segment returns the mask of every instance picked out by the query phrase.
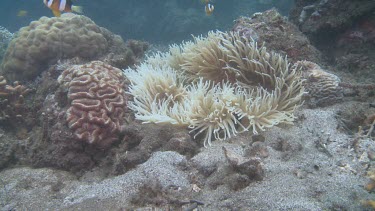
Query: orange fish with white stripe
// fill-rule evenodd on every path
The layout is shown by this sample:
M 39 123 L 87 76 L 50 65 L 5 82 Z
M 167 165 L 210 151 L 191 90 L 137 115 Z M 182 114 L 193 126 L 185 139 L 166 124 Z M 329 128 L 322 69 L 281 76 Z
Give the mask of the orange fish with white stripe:
M 49 8 L 51 9 L 53 13 L 56 17 L 60 17 L 61 16 L 61 12 L 71 12 L 82 13 L 82 7 L 73 5 L 72 0 L 43 0 L 44 4 Z
M 211 16 L 214 10 L 214 5 L 210 3 L 210 0 L 201 0 L 201 2 L 205 4 L 205 9 L 204 7 L 206 15 L 210 16 L 210 14 Z

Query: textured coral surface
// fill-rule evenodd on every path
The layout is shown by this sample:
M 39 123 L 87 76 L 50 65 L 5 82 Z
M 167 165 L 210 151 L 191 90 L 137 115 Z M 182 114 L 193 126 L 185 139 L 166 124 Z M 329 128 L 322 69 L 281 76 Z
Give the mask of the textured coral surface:
M 358 83 L 373 84 L 375 80 L 373 72 L 375 65 L 375 16 L 374 12 L 375 6 L 375 1 L 371 0 L 354 1 L 338 0 L 296 0 L 295 6 L 290 13 L 289 20 L 298 25 L 300 29 L 322 53 L 325 62 L 333 67 L 344 81 L 348 81 Z M 315 62 L 314 60 L 306 59 Z
M 341 0 L 296 0 L 295 6 L 290 12 L 290 20 L 300 26 L 302 32 L 310 34 L 313 33 L 322 33 L 326 35 L 324 31 L 328 33 L 333 30 L 341 29 L 351 25 L 353 20 L 357 18 L 370 13 L 374 10 L 375 6 L 375 2 L 371 0 L 353 1 Z
M 264 43 L 267 48 L 283 55 L 287 55 L 291 62 L 295 62 L 299 60 L 307 60 L 320 63 L 321 57 L 320 52 L 313 46 L 305 35 L 293 24 L 284 17 L 275 9 L 271 9 L 261 13 L 257 13 L 250 17 L 241 17 L 236 20 L 233 29 L 233 31 L 239 32 L 242 36 L 251 37 L 256 40 L 260 44 Z
M 7 84 L 7 82 L 3 76 L 0 76 L 0 125 L 10 126 L 15 128 L 23 119 L 22 115 L 26 113 L 25 112 L 24 96 L 30 92 L 31 90 L 22 85 L 18 82 L 14 82 L 13 86 Z
M 69 128 L 73 130 L 75 135 L 78 139 L 92 144 L 96 144 L 102 146 L 106 146 L 118 139 L 118 134 L 124 121 L 126 105 L 126 98 L 124 88 L 124 84 L 125 80 L 123 76 L 122 71 L 118 69 L 99 61 L 95 61 L 84 65 L 76 65 L 64 71 L 58 78 L 59 83 L 68 88 L 68 98 L 71 103 L 66 115 Z
M 59 18 L 55 17 L 51 18 L 43 17 L 36 21 L 31 22 L 29 26 L 21 28 L 16 38 L 11 41 L 3 60 L 2 67 L 2 73 L 10 80 L 16 80 L 31 79 L 38 75 L 49 64 L 53 64 L 60 59 L 77 57 L 89 59 L 97 58 L 107 51 L 110 39 L 108 36 L 108 31 L 98 26 L 91 20 L 84 16 L 66 14 Z
M 0 62 L 2 61 L 4 54 L 9 43 L 13 37 L 14 35 L 5 28 L 1 26 L 0 27 Z
M 340 102 L 343 98 L 343 91 L 341 86 L 340 88 L 340 81 L 339 77 L 333 74 L 329 73 L 324 70 L 317 64 L 312 62 L 306 61 L 300 61 L 295 64 L 298 68 L 301 68 L 303 72 L 303 76 L 306 80 L 304 81 L 304 85 L 306 89 L 309 100 L 305 102 L 311 107 L 331 105 L 335 103 Z

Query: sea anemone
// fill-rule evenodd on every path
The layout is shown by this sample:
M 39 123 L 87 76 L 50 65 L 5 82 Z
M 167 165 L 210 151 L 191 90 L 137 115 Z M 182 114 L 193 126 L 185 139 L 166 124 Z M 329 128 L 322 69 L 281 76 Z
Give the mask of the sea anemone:
M 186 42 L 179 46 L 173 45 L 168 53 L 158 53 L 151 57 L 142 65 L 135 70 L 130 69 L 124 72 L 132 82 L 129 93 L 134 96 L 134 101 L 130 107 L 136 114 L 136 118 L 144 122 L 169 123 L 189 126 L 195 137 L 204 133 L 204 145 L 210 145 L 212 138 L 219 140 L 224 140 L 244 131 L 251 130 L 254 134 L 281 123 L 292 123 L 295 118 L 293 114 L 295 109 L 301 104 L 301 99 L 304 92 L 300 71 L 290 67 L 287 59 L 277 54 L 267 52 L 266 47 L 258 47 L 256 42 L 240 36 L 237 32 L 225 32 L 209 32 L 208 37 L 194 37 L 194 42 Z
M 187 99 L 190 99 L 188 108 L 190 109 L 189 118 L 190 122 L 189 127 L 193 130 L 190 132 L 195 132 L 194 138 L 198 135 L 204 132 L 204 146 L 211 145 L 212 136 L 217 140 L 224 140 L 238 134 L 237 126 L 241 126 L 241 131 L 247 130 L 240 122 L 234 112 L 239 100 L 241 100 L 241 89 L 235 87 L 229 83 L 220 83 L 213 86 L 213 81 L 204 81 L 202 79 L 197 83 L 191 84 L 188 88 L 188 95 Z
M 135 69 L 137 70 L 129 69 L 124 71 L 126 77 L 130 80 L 131 84 L 128 91 L 133 97 L 133 101 L 129 103 L 129 108 L 135 111 L 136 118 L 145 122 L 165 123 L 166 122 L 174 124 L 187 124 L 182 115 L 180 117 L 175 115 L 182 113 L 181 109 L 178 105 L 183 101 L 187 94 L 186 89 L 183 85 L 185 78 L 183 75 L 179 75 L 175 70 L 167 66 L 159 67 L 144 63 L 143 63 Z

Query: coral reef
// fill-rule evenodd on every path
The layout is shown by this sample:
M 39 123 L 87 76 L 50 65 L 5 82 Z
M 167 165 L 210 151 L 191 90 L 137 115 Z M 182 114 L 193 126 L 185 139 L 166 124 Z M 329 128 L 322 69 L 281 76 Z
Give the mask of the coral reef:
M 352 20 L 367 14 L 371 13 L 375 7 L 374 1 L 370 0 L 357 1 L 335 0 L 296 0 L 295 7 L 291 10 L 290 15 L 290 20 L 301 27 L 302 32 L 309 34 L 318 34 L 322 32 L 319 36 L 329 33 L 340 28 L 344 28 L 349 26 L 352 24 Z
M 256 13 L 250 17 L 241 17 L 236 20 L 232 30 L 241 34 L 241 36 L 245 36 L 249 39 L 254 39 L 259 43 L 263 43 L 268 48 L 274 50 L 274 51 L 283 55 L 287 55 L 291 62 L 295 62 L 301 60 L 306 60 L 318 63 L 321 63 L 321 53 L 312 45 L 308 39 L 294 24 L 290 22 L 275 9 L 271 9 L 261 13 Z
M 293 35 L 286 20 L 271 10 L 236 23 L 234 32 L 210 32 L 207 37 L 194 37 L 194 41 L 172 46 L 169 52 L 155 54 L 139 65 L 124 70 L 125 74 L 115 67 L 126 68 L 128 60 L 133 64 L 139 61 L 147 45 L 142 42 L 130 40 L 125 45 L 117 46 L 119 37 L 115 36 L 104 54 L 96 61 L 87 62 L 86 58 L 77 57 L 52 61 L 52 65 L 44 69 L 38 78 L 28 83 L 10 81 L 6 86 L 5 77 L 0 77 L 0 110 L 11 114 L 11 118 L 0 120 L 0 201 L 4 210 L 53 210 L 57 209 L 84 210 L 148 210 L 152 209 L 215 210 L 370 210 L 375 203 L 372 191 L 375 186 L 374 171 L 369 172 L 370 182 L 364 174 L 373 168 L 375 159 L 375 122 L 374 85 L 341 83 L 338 77 L 326 71 L 333 69 L 303 60 L 291 65 L 285 56 L 294 60 L 308 56 L 294 50 L 309 52 L 298 39 L 297 48 L 289 52 L 285 50 L 284 42 L 292 45 Z M 33 108 L 25 113 L 34 117 L 33 126 L 22 138 L 10 133 L 8 121 L 17 120 L 12 116 L 23 115 L 24 104 Z M 2 102 L 20 105 L 21 110 L 13 113 L 2 107 Z M 369 90 L 361 99 L 349 100 L 361 88 Z M 357 57 L 365 68 L 372 57 L 364 58 L 360 49 Z M 202 140 L 202 145 L 209 146 L 213 140 L 226 140 L 202 149 L 193 139 Z M 315 109 L 297 109 L 302 99 Z M 265 37 L 268 28 L 270 43 L 257 46 Z M 134 112 L 136 121 L 128 117 L 127 105 Z M 34 91 L 30 93 L 21 84 L 25 84 Z M 167 5 L 156 1 L 148 5 Z M 341 45 L 342 49 L 351 50 L 350 46 Z M 280 54 L 268 51 L 274 47 Z M 296 122 L 296 126 L 281 125 Z M 282 44 L 275 43 L 278 35 Z M 334 106 L 318 107 L 340 102 Z M 189 4 L 175 1 L 171 4 Z M 371 43 L 367 36 L 364 43 Z M 27 97 L 20 95 L 22 89 Z M 343 89 L 353 89 L 350 93 Z
M 353 20 L 354 23 L 343 31 L 338 32 L 337 38 L 333 43 L 331 54 L 333 56 L 334 64 L 337 70 L 353 75 L 356 79 L 362 83 L 374 83 L 375 78 L 373 73 L 373 69 L 375 68 L 375 13 L 364 17 L 358 20 Z
M 296 0 L 295 8 L 290 11 L 290 20 L 296 24 L 309 38 L 314 45 L 323 53 L 323 58 L 336 70 L 343 74 L 347 74 L 345 80 L 356 81 L 352 78 L 355 78 L 362 83 L 372 83 L 375 79 L 372 71 L 375 66 L 374 51 L 375 47 L 375 16 L 373 13 L 375 6 L 375 2 L 370 0 L 356 1 L 334 0 L 316 0 L 312 1 L 308 0 Z
M 3 59 L 3 55 L 4 56 L 6 50 L 9 43 L 13 37 L 14 35 L 5 28 L 0 26 L 0 63 Z
M 64 71 L 58 78 L 59 83 L 68 90 L 67 94 L 70 106 L 67 111 L 66 116 L 69 128 L 73 130 L 76 138 L 91 144 L 95 144 L 104 147 L 109 145 L 119 138 L 119 133 L 124 122 L 124 118 L 127 101 L 125 94 L 125 78 L 120 70 L 104 63 L 99 61 L 94 61 L 84 65 L 76 65 Z
M 58 18 L 56 17 L 51 18 L 43 17 L 36 21 L 31 22 L 29 26 L 23 27 L 9 45 L 3 60 L 1 72 L 7 79 L 12 81 L 17 80 L 31 80 L 38 76 L 41 72 L 45 70 L 48 65 L 55 64 L 58 60 L 77 57 L 87 60 L 92 60 L 104 57 L 115 49 L 122 51 L 120 52 L 114 52 L 123 56 L 124 63 L 134 64 L 134 54 L 130 48 L 126 46 L 122 39 L 118 36 L 113 34 L 107 30 L 98 26 L 91 20 L 85 16 L 70 14 L 65 14 Z M 127 66 L 121 65 L 122 68 Z
M 109 204 L 113 209 L 137 209 L 141 206 L 154 207 L 154 209 L 184 209 L 183 205 L 199 204 L 198 209 L 209 210 L 219 210 L 226 208 L 240 210 L 326 210 L 364 210 L 359 199 L 373 199 L 372 194 L 362 188 L 369 181 L 364 176 L 368 168 L 361 163 L 366 160 L 357 158 L 362 154 L 355 152 L 348 141 L 352 137 L 337 129 L 337 121 L 336 114 L 339 109 L 353 103 L 345 101 L 341 104 L 321 109 L 305 109 L 299 114 L 304 117 L 297 126 L 285 127 L 276 127 L 259 135 L 240 134 L 229 142 L 218 143 L 211 147 L 202 149 L 191 158 L 172 151 L 158 147 L 167 141 L 177 138 L 174 133 L 183 133 L 187 143 L 194 143 L 186 131 L 166 125 L 136 124 L 138 128 L 126 132 L 127 140 L 110 149 L 111 153 L 104 155 L 109 163 L 118 157 L 116 168 L 118 175 L 108 174 L 111 169 L 103 163 L 103 150 L 91 151 L 90 146 L 83 146 L 82 142 L 68 141 L 72 137 L 61 135 L 61 139 L 45 143 L 48 150 L 25 144 L 25 151 L 31 154 L 24 162 L 47 156 L 49 160 L 39 160 L 38 167 L 44 168 L 16 167 L 4 169 L 0 172 L 1 180 L 0 196 L 6 209 L 53 209 L 57 207 L 64 209 L 108 209 Z M 375 147 L 375 141 L 360 142 L 362 149 L 367 150 Z M 70 172 L 58 170 L 52 168 L 82 170 L 84 174 L 74 175 Z M 8 146 L 3 145 L 5 136 L 0 136 L 0 151 L 9 150 Z M 70 148 L 62 151 L 61 144 L 81 146 L 81 148 Z M 7 140 L 10 142 L 27 143 L 34 140 L 33 136 L 30 141 Z M 13 150 L 13 159 L 23 154 Z M 228 159 L 225 155 L 224 148 L 233 155 Z M 131 160 L 148 160 L 141 165 Z M 139 143 L 140 154 L 132 149 Z M 133 152 L 130 159 L 128 149 Z M 152 156 L 145 158 L 143 153 Z M 325 151 L 320 149 L 323 143 Z M 284 200 L 287 193 L 289 200 Z M 374 162 L 367 159 L 367 163 Z
M 113 36 L 113 40 L 111 45 L 110 43 L 111 48 L 109 49 L 108 54 L 103 57 L 99 58 L 99 60 L 104 62 L 112 66 L 119 68 L 126 68 L 130 66 L 134 66 L 135 64 L 139 64 L 142 59 L 143 59 L 145 51 L 149 48 L 149 44 L 147 42 L 143 41 L 135 40 L 131 39 L 126 41 L 125 44 L 120 44 L 123 43 L 122 38 L 118 36 Z
M 265 47 L 258 48 L 256 42 L 242 37 L 237 33 L 210 32 L 207 38 L 195 37 L 195 41 L 185 43 L 180 46 L 173 45 L 170 52 L 165 54 L 159 53 L 147 60 L 145 64 L 135 69 L 126 69 L 125 74 L 132 83 L 128 91 L 134 98 L 129 107 L 136 113 L 136 118 L 144 122 L 169 123 L 184 126 L 189 126 L 196 136 L 204 132 L 204 146 L 210 145 L 212 137 L 219 140 L 224 140 L 233 136 L 239 132 L 251 129 L 254 134 L 280 123 L 291 123 L 294 119 L 293 112 L 299 104 L 304 91 L 300 74 L 294 69 L 289 69 L 288 61 L 277 54 L 267 52 Z M 237 131 L 236 126 L 241 126 L 241 130 Z M 185 74 L 185 76 L 176 77 L 181 74 Z M 147 75 L 153 72 L 153 76 Z M 146 76 L 146 80 L 142 79 Z
M 7 82 L 3 76 L 0 76 L 0 125 L 6 127 L 17 130 L 23 127 L 19 124 L 24 121 L 24 116 L 26 109 L 24 102 L 24 98 L 31 90 L 22 85 L 18 82 L 14 82 L 12 86 L 7 84 Z
M 69 99 L 69 86 L 71 81 L 67 81 L 62 84 L 58 83 L 57 79 L 66 70 L 64 78 L 73 77 L 69 79 L 78 80 L 78 77 L 74 78 L 73 72 L 68 73 L 68 69 L 83 67 L 86 62 L 83 58 L 76 57 L 69 59 L 63 59 L 45 69 L 37 79 L 27 82 L 27 87 L 33 91 L 25 96 L 22 107 L 21 118 L 11 118 L 0 122 L 0 154 L 4 156 L 0 164 L 0 168 L 17 165 L 27 165 L 38 168 L 49 167 L 66 170 L 79 175 L 95 167 L 100 163 L 105 163 L 109 175 L 120 171 L 114 166 L 121 166 L 115 160 L 127 152 L 122 150 L 133 141 L 120 142 L 124 147 L 120 150 L 112 145 L 105 145 L 116 140 L 121 140 L 125 136 L 117 130 L 103 138 L 102 143 L 87 144 L 87 139 L 79 140 L 75 134 L 77 131 L 69 128 L 67 122 L 67 110 L 71 107 L 71 103 L 74 99 Z M 110 121 L 104 123 L 108 130 L 117 123 L 125 125 L 125 114 L 121 114 L 120 110 L 126 111 L 126 105 L 114 105 L 110 100 L 117 100 L 112 98 L 110 91 L 121 91 L 110 87 L 126 83 L 125 77 L 115 78 L 116 74 L 115 68 L 99 64 L 98 75 L 91 76 L 93 78 L 113 72 L 113 74 L 103 78 L 96 84 L 111 83 L 102 87 L 91 87 L 91 90 L 99 91 L 96 96 L 102 95 L 103 104 L 109 104 L 108 109 L 114 108 L 119 114 L 114 117 L 115 113 L 103 112 L 103 117 Z M 109 63 L 122 67 L 133 66 L 142 56 L 147 44 L 136 40 L 129 40 L 125 45 L 110 45 L 109 53 L 101 58 Z M 92 128 L 104 122 L 99 117 L 90 125 L 82 125 L 88 127 L 88 132 L 92 132 Z M 127 162 L 131 167 L 141 162 L 130 157 L 131 161 Z M 118 100 L 124 96 L 125 90 L 121 90 L 122 96 Z M 105 133 L 95 134 L 98 138 Z M 112 38 L 122 40 L 117 35 Z M 78 87 L 76 82 L 75 88 L 84 88 L 84 86 Z M 122 80 L 118 83 L 114 83 L 118 79 Z M 149 157 L 144 157 L 143 163 Z M 71 90 L 72 93 L 79 90 Z M 123 172 L 129 168 L 120 170 Z M 2 129 L 6 131 L 1 133 Z M 94 62 L 97 64 L 102 62 Z

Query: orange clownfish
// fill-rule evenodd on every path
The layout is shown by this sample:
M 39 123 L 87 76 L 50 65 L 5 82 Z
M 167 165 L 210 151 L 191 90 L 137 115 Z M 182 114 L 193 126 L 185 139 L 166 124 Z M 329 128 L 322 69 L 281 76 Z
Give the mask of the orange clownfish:
M 210 16 L 213 12 L 214 11 L 214 7 L 211 3 L 210 5 L 210 0 L 201 0 L 201 2 L 205 4 L 205 11 L 206 15 Z
M 61 12 L 71 12 L 82 13 L 82 8 L 79 6 L 73 6 L 72 0 L 43 0 L 44 4 L 49 8 L 51 9 L 53 13 L 56 17 L 60 17 L 61 16 Z
M 213 5 L 208 3 L 208 4 L 205 5 L 205 11 L 206 15 L 210 16 L 213 12 L 214 10 L 214 6 Z

